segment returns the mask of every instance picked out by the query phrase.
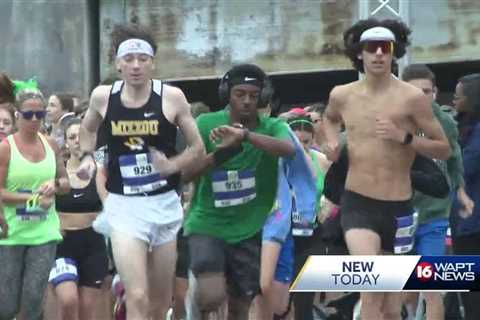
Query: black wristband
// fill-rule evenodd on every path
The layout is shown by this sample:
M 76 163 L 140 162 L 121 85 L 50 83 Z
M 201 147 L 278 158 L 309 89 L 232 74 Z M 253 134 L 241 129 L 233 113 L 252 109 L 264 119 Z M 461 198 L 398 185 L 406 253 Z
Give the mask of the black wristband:
M 213 154 L 215 166 L 218 166 L 222 164 L 237 155 L 243 151 L 243 148 L 241 144 L 237 145 L 239 146 L 234 146 L 223 148 L 216 150 Z
M 91 156 L 93 160 L 94 158 L 93 152 L 85 151 L 81 154 L 81 155 L 79 159 L 81 163 L 85 157 L 90 156 Z
M 409 132 L 408 131 L 405 135 L 403 142 L 403 145 L 407 145 L 411 143 L 413 139 L 413 134 Z

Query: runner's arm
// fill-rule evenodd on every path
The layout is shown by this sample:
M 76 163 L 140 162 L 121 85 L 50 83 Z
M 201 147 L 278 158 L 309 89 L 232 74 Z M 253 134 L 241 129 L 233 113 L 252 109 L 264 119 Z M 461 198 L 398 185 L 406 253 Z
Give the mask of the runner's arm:
M 414 135 L 410 144 L 414 150 L 420 154 L 429 158 L 434 158 L 442 160 L 447 160 L 450 156 L 451 152 L 448 140 L 438 120 L 434 117 L 430 102 L 423 93 L 419 92 L 419 93 L 411 97 L 408 104 L 411 108 L 411 116 L 416 125 L 425 135 L 422 137 Z
M 450 191 L 449 185 L 445 176 L 440 169 L 435 163 L 434 161 L 421 155 L 417 154 L 411 168 L 411 177 L 412 185 L 414 189 L 432 197 L 441 198 L 447 197 Z
M 171 88 L 169 99 L 176 111 L 175 121 L 185 138 L 187 146 L 183 152 L 176 156 L 169 158 L 169 161 L 173 162 L 176 169 L 175 172 L 181 171 L 190 166 L 194 166 L 205 158 L 205 148 L 196 123 L 190 111 L 190 107 L 182 91 L 176 88 Z
M 97 132 L 104 118 L 107 109 L 110 86 L 99 86 L 93 90 L 91 95 L 89 108 L 88 108 L 80 127 L 80 148 L 82 152 L 93 153 L 96 147 L 97 137 Z
M 97 165 L 97 169 L 95 178 L 96 180 L 96 184 L 97 192 L 102 202 L 103 203 L 106 199 L 108 195 L 108 191 L 106 189 L 107 172 L 106 168 L 102 165 Z
M 341 105 L 340 93 L 341 89 L 339 87 L 335 87 L 330 94 L 329 101 L 326 109 L 324 113 L 324 126 L 326 141 L 325 148 L 325 152 L 329 161 L 335 161 L 338 159 L 340 150 L 339 135 L 341 130 L 342 120 L 341 114 L 339 110 Z
M 271 155 L 281 157 L 292 157 L 295 153 L 295 148 L 292 142 L 286 139 L 281 139 L 253 132 L 248 132 L 246 139 L 250 143 L 257 148 L 262 150 Z
M 51 147 L 55 154 L 56 167 L 55 186 L 55 194 L 64 194 L 70 192 L 70 185 L 65 166 L 64 161 L 61 150 L 57 143 L 52 139 L 48 138 L 48 141 Z

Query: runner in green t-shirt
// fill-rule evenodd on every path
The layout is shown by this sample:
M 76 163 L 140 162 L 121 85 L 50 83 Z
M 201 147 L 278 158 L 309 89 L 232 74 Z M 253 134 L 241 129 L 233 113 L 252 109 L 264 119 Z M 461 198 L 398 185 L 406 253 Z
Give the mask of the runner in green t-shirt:
M 219 89 L 220 99 L 229 104 L 228 109 L 200 116 L 197 121 L 198 126 L 207 151 L 207 157 L 188 172 L 184 172 L 184 179 L 195 179 L 195 190 L 184 226 L 185 233 L 188 237 L 190 261 L 189 289 L 187 311 L 189 318 L 202 319 L 222 303 L 228 290 L 229 297 L 228 302 L 229 318 L 247 319 L 250 303 L 259 290 L 259 274 L 261 239 L 260 233 L 266 219 L 272 208 L 276 195 L 278 157 L 294 155 L 294 146 L 290 141 L 287 125 L 282 121 L 257 115 L 257 107 L 267 103 L 271 88 L 265 73 L 256 65 L 240 65 L 232 68 L 222 79 Z

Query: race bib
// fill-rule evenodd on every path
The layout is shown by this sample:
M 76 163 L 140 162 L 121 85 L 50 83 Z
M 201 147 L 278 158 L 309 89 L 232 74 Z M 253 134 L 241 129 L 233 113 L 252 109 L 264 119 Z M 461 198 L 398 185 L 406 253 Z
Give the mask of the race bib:
M 125 195 L 131 195 L 145 193 L 154 191 L 166 185 L 167 181 L 161 177 L 158 171 L 154 167 L 151 160 L 151 155 L 148 153 L 137 154 L 123 155 L 119 157 L 120 170 L 123 182 L 123 191 Z
M 24 203 L 16 205 L 16 216 L 17 220 L 22 221 L 41 221 L 47 218 L 48 211 L 44 209 L 40 206 L 40 195 L 36 194 L 32 194 L 32 196 Z M 18 190 L 18 192 L 23 193 L 31 193 L 31 190 Z
M 308 237 L 313 235 L 314 229 L 316 225 L 315 221 L 305 221 L 298 211 L 296 205 L 295 197 L 292 196 L 292 234 L 293 236 L 297 236 Z
M 55 261 L 54 267 L 51 270 L 49 277 L 49 281 L 55 286 L 62 282 L 69 281 L 78 281 L 78 274 L 76 264 L 74 260 L 69 258 L 60 258 Z
M 237 171 L 234 170 L 230 171 L 214 171 L 211 176 L 212 182 L 212 188 L 214 196 L 214 203 L 215 207 L 225 207 L 239 205 L 246 203 L 252 200 L 256 197 L 255 178 L 255 172 L 252 170 L 245 170 Z
M 397 254 L 403 254 L 408 252 L 412 250 L 414 245 L 414 236 L 417 225 L 418 213 L 416 212 L 411 215 L 396 218 L 397 222 L 397 228 L 395 236 L 394 253 Z

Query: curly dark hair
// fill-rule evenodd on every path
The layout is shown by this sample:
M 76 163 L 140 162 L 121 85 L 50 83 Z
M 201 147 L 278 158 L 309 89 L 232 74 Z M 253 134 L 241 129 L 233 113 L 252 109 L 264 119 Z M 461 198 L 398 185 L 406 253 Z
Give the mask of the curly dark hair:
M 152 30 L 146 27 L 140 25 L 134 24 L 129 25 L 115 25 L 111 34 L 111 46 L 109 54 L 110 63 L 115 60 L 119 45 L 124 41 L 130 39 L 140 39 L 144 40 L 149 43 L 152 47 L 154 54 L 156 53 L 157 49 L 157 45 L 156 45 Z
M 374 27 L 383 27 L 389 29 L 395 35 L 396 41 L 394 47 L 394 56 L 396 59 L 403 57 L 406 51 L 406 47 L 410 44 L 408 37 L 411 33 L 411 30 L 402 21 L 390 19 L 382 20 L 378 20 L 374 18 L 370 18 L 365 20 L 360 20 L 344 32 L 343 36 L 345 49 L 344 53 L 352 62 L 354 68 L 359 72 L 364 73 L 363 61 L 357 57 L 362 50 L 362 46 L 359 41 L 361 35 L 364 31 Z M 392 69 L 396 69 L 398 67 L 395 58 L 392 63 Z

